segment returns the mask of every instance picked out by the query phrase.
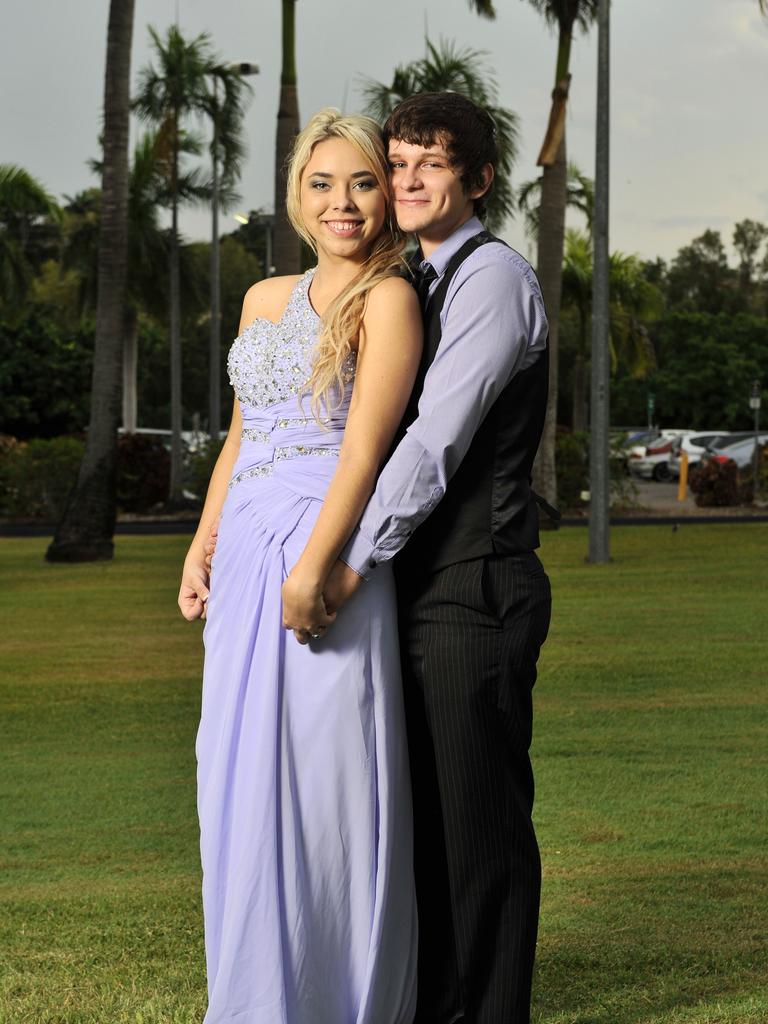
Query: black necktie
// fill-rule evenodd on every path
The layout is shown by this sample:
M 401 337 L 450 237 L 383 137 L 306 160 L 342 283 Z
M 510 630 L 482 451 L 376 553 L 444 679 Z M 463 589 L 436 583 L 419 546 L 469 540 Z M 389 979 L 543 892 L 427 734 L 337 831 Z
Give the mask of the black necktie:
M 427 263 L 424 267 L 416 270 L 414 274 L 414 285 L 418 295 L 421 308 L 424 310 L 426 306 L 429 294 L 429 290 L 431 283 L 438 278 L 437 272 L 431 264 Z

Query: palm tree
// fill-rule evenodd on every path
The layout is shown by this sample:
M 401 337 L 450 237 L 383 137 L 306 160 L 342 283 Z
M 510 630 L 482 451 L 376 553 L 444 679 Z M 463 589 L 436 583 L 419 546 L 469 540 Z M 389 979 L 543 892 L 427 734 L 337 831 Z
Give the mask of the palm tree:
M 427 40 L 427 55 L 420 60 L 397 66 L 390 86 L 369 79 L 365 80 L 363 94 L 368 114 L 383 123 L 398 103 L 408 96 L 422 92 L 454 91 L 463 94 L 489 111 L 497 126 L 499 150 L 499 169 L 488 204 L 487 222 L 490 230 L 498 230 L 505 219 L 513 214 L 515 208 L 514 193 L 509 179 L 518 151 L 518 117 L 514 112 L 498 105 L 496 78 L 485 67 L 485 53 L 467 48 L 458 50 L 452 42 L 442 40 L 437 47 Z
M 556 500 L 555 441 L 558 375 L 558 336 L 567 196 L 566 111 L 571 76 L 569 70 L 571 45 L 576 28 L 587 31 L 597 17 L 598 0 L 527 0 L 558 33 L 558 41 L 554 88 L 548 125 L 537 163 L 543 168 L 539 220 L 537 271 L 549 319 L 550 383 L 547 416 L 535 471 L 536 488 L 553 504 Z M 495 12 L 492 0 L 468 0 L 470 6 L 483 16 L 493 19 Z
M 594 209 L 594 181 L 583 173 L 574 162 L 569 162 L 567 169 L 567 187 L 566 204 L 568 209 L 575 209 L 586 218 L 587 227 L 591 229 Z M 538 240 L 539 224 L 539 212 L 541 200 L 542 176 L 525 183 L 518 188 L 516 198 L 518 208 L 523 216 L 526 234 L 534 240 Z
M 10 310 L 16 310 L 22 305 L 32 278 L 34 268 L 30 258 L 29 247 L 30 234 L 43 218 L 58 226 L 62 219 L 62 213 L 58 205 L 42 184 L 21 167 L 10 164 L 0 164 L 0 302 Z
M 91 400 L 91 415 L 86 447 L 75 487 L 45 558 L 51 561 L 80 561 L 112 558 L 116 509 L 117 428 L 120 410 L 122 318 L 127 274 L 128 236 L 128 153 L 130 106 L 130 65 L 134 8 L 134 0 L 111 0 L 108 27 L 104 101 L 104 167 L 102 179 L 102 216 L 99 249 L 97 313 Z
M 295 0 L 282 0 L 282 63 L 275 154 L 275 209 L 273 255 L 276 274 L 298 274 L 301 269 L 301 249 L 300 240 L 289 223 L 286 212 L 286 170 L 294 140 L 299 130 L 299 117 L 295 49 Z
M 178 505 L 182 500 L 182 462 L 181 333 L 178 210 L 182 198 L 180 189 L 181 157 L 184 152 L 199 154 L 202 148 L 200 139 L 185 128 L 185 121 L 192 115 L 204 116 L 211 106 L 206 76 L 213 73 L 218 64 L 211 50 L 209 36 L 204 33 L 189 41 L 185 39 L 176 25 L 171 25 L 164 41 L 153 27 L 149 30 L 157 61 L 157 67 L 150 63 L 141 71 L 138 94 L 134 101 L 134 108 L 141 118 L 159 128 L 156 144 L 158 156 L 165 168 L 171 209 L 171 229 L 169 249 L 171 386 L 171 421 L 172 441 L 169 503 Z
M 612 372 L 621 363 L 632 377 L 643 379 L 656 368 L 655 352 L 648 333 L 648 325 L 659 317 L 663 308 L 662 296 L 658 289 L 646 279 L 640 258 L 618 252 L 611 253 L 609 264 L 611 304 L 609 346 Z M 590 233 L 569 229 L 565 236 L 562 306 L 575 312 L 577 334 L 574 339 L 573 396 L 573 430 L 587 430 L 587 370 L 590 353 L 590 327 L 592 308 L 593 266 L 592 239 Z

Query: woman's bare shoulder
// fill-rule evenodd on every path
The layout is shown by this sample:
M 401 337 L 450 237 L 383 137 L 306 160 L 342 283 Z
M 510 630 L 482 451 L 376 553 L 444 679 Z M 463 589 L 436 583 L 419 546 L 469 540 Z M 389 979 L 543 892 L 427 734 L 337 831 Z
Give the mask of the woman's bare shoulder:
M 287 275 L 276 277 L 266 278 L 253 284 L 246 293 L 243 302 L 242 321 L 243 327 L 261 317 L 278 322 L 285 309 L 292 291 L 300 279 L 302 275 Z
M 417 295 L 412 285 L 403 277 L 399 275 L 393 275 L 378 282 L 369 293 L 366 308 L 366 316 L 378 317 L 392 312 L 393 308 L 405 312 L 410 312 L 418 315 L 419 311 Z

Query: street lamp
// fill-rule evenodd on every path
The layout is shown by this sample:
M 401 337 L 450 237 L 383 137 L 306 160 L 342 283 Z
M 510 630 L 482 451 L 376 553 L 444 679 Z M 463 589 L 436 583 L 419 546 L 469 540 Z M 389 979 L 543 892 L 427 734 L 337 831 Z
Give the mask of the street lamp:
M 218 118 L 219 108 L 218 91 L 219 79 L 222 74 L 234 73 L 244 77 L 260 74 L 258 64 L 250 62 L 231 62 L 214 69 L 211 73 L 213 78 L 213 132 L 212 155 L 212 233 L 211 256 L 211 318 L 209 352 L 209 434 L 212 440 L 217 441 L 221 430 L 220 361 L 220 342 L 221 326 L 220 293 L 219 231 L 218 218 L 219 194 L 218 153 Z
M 758 468 L 759 460 L 758 442 L 759 428 L 759 420 L 761 404 L 761 390 L 760 381 L 756 379 L 752 382 L 749 404 L 750 409 L 754 411 L 754 440 L 753 463 L 753 484 L 754 496 L 753 500 L 756 501 L 758 496 L 759 480 Z
M 258 212 L 253 212 L 246 214 L 238 212 L 233 215 L 233 219 L 240 224 L 247 227 L 253 224 L 264 229 L 264 257 L 262 269 L 264 278 L 270 277 L 274 274 L 275 268 L 272 261 L 274 225 L 276 215 Z

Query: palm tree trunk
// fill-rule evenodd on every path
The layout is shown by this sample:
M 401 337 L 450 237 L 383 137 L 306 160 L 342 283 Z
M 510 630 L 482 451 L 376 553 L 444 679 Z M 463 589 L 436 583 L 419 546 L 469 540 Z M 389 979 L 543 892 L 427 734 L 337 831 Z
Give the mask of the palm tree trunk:
M 565 225 L 565 205 L 567 176 L 566 141 L 563 133 L 554 164 L 543 169 L 539 225 L 537 270 L 549 324 L 549 395 L 544 430 L 534 469 L 534 487 L 550 504 L 557 504 L 557 491 L 555 456 L 555 443 L 557 419 L 559 352 L 559 319 L 562 285 L 562 271 Z
M 297 274 L 301 272 L 301 256 L 300 241 L 287 219 L 285 199 L 286 185 L 286 165 L 296 136 L 299 130 L 299 119 L 295 54 L 295 0 L 282 0 L 282 68 L 275 154 L 275 211 L 273 253 L 275 271 L 278 275 Z
M 116 510 L 117 429 L 121 410 L 121 354 L 127 270 L 129 173 L 128 154 L 130 98 L 130 64 L 135 0 L 111 0 L 108 26 L 104 102 L 104 159 L 102 177 L 102 205 L 98 263 L 98 293 L 90 423 L 84 456 L 76 484 L 46 556 L 49 561 L 86 561 L 112 558 Z
M 180 281 L 177 196 L 174 191 L 172 210 L 172 222 L 170 248 L 170 370 L 171 456 L 169 495 L 169 504 L 173 505 L 182 503 L 182 393 L 181 382 L 182 362 L 180 324 Z
M 537 270 L 549 324 L 549 393 L 547 411 L 542 439 L 534 468 L 534 487 L 552 504 L 556 504 L 557 490 L 555 455 L 558 391 L 558 348 L 567 191 L 566 112 L 570 78 L 568 69 L 573 25 L 569 23 L 560 24 L 555 82 L 549 124 L 538 162 L 543 167 L 539 221 Z
M 125 308 L 124 315 L 122 377 L 123 377 L 122 416 L 123 430 L 127 433 L 135 433 L 137 426 L 137 362 L 138 340 L 138 314 L 136 308 L 129 303 Z

